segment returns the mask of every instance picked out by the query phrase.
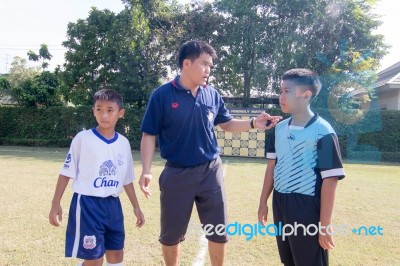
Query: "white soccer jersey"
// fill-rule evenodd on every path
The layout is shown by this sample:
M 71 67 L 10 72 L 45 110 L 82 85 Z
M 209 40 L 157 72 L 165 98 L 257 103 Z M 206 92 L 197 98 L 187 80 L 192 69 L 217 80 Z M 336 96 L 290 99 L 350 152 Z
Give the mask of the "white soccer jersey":
M 123 186 L 133 182 L 134 178 L 133 163 L 130 145 L 127 139 L 116 132 L 113 139 L 108 140 L 101 135 L 95 128 L 83 131 L 77 134 L 73 140 L 65 162 L 59 174 L 69 177 L 73 179 L 72 187 L 74 192 L 80 194 L 89 196 L 104 197 L 112 196 L 116 197 L 123 191 Z

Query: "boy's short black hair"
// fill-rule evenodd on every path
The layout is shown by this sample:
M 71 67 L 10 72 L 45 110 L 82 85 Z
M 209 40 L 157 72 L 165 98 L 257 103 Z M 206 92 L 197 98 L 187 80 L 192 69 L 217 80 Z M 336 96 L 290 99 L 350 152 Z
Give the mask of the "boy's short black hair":
M 194 40 L 186 42 L 180 47 L 178 60 L 180 69 L 182 69 L 183 65 L 183 61 L 186 59 L 191 59 L 189 60 L 193 61 L 199 57 L 203 53 L 210 55 L 213 59 L 217 59 L 217 55 L 215 49 L 210 45 L 205 42 L 197 40 Z
M 93 100 L 93 104 L 94 106 L 97 100 L 102 100 L 114 102 L 118 105 L 121 110 L 123 106 L 123 99 L 121 95 L 121 94 L 114 90 L 110 89 L 101 89 L 94 94 Z
M 318 75 L 317 73 L 309 69 L 301 68 L 295 68 L 297 69 L 293 69 L 286 71 L 282 76 L 282 81 L 289 80 L 293 81 L 296 85 L 301 86 L 308 86 L 310 91 L 312 92 L 312 96 L 311 100 L 315 98 L 319 93 L 321 89 L 322 85 Z

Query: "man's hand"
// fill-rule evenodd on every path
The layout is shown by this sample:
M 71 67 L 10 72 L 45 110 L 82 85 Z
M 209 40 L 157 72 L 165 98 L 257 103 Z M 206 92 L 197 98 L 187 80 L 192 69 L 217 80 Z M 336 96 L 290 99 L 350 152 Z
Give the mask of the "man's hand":
M 146 198 L 147 198 L 151 197 L 151 193 L 149 189 L 149 184 L 152 178 L 152 174 L 151 173 L 147 174 L 142 173 L 140 178 L 139 181 L 139 185 L 141 190 L 144 194 Z
M 268 225 L 267 224 L 268 207 L 266 203 L 260 203 L 258 211 L 258 221 L 264 226 Z
M 49 221 L 51 225 L 55 226 L 59 226 L 61 221 L 62 221 L 62 209 L 60 204 L 55 204 L 53 205 L 52 206 L 49 215 Z
M 262 130 L 267 130 L 272 128 L 283 118 L 280 116 L 271 116 L 268 114 L 264 112 L 260 114 L 259 114 L 255 121 L 255 127 Z
M 137 219 L 136 223 L 136 227 L 140 228 L 141 227 L 144 225 L 145 221 L 145 219 L 143 214 L 140 208 L 135 208 L 134 211 L 134 213 Z

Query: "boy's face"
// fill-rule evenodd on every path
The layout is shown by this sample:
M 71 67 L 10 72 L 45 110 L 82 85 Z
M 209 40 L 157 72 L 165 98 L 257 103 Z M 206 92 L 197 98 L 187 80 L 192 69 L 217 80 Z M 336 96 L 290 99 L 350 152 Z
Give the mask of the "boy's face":
M 117 122 L 119 118 L 123 118 L 125 111 L 124 109 L 120 109 L 117 103 L 112 101 L 102 100 L 97 100 L 93 108 L 93 112 L 97 122 L 100 127 L 104 129 L 114 129 Z
M 309 105 L 312 94 L 310 90 L 297 85 L 290 80 L 283 80 L 281 86 L 281 93 L 279 99 L 280 104 L 282 112 L 287 113 L 297 113 L 303 110 Z
M 205 86 L 207 83 L 207 81 L 211 71 L 211 67 L 213 66 L 213 61 L 212 56 L 206 53 L 202 53 L 196 60 L 184 59 L 182 71 L 185 71 L 185 75 L 186 75 L 191 79 L 192 83 L 197 85 L 200 86 Z

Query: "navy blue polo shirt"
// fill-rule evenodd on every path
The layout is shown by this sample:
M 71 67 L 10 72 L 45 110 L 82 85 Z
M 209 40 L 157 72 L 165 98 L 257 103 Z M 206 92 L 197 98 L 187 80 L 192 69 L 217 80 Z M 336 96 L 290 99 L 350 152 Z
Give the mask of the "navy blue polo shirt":
M 161 86 L 154 91 L 150 97 L 141 127 L 141 132 L 153 135 L 158 135 L 161 157 L 172 163 L 187 167 L 198 165 L 214 159 L 219 155 L 219 149 L 213 126 L 230 121 L 232 118 L 225 106 L 223 100 L 217 91 L 212 86 L 200 87 L 195 98 L 188 89 L 187 91 L 178 83 L 179 75 L 175 79 Z

